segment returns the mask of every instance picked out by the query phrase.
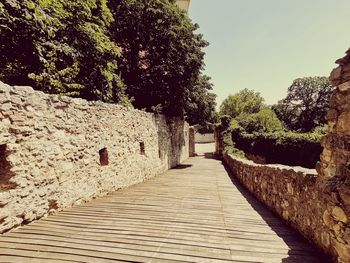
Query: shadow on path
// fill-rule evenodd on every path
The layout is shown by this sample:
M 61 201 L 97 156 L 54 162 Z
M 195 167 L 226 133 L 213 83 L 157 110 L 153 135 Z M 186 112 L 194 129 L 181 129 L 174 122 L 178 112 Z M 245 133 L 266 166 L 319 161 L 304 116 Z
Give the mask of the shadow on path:
M 324 255 L 324 253 L 317 248 L 307 240 L 298 232 L 291 227 L 286 224 L 280 217 L 261 202 L 240 183 L 237 178 L 227 165 L 222 161 L 222 165 L 223 165 L 233 184 L 256 212 L 257 212 L 266 223 L 285 243 L 289 247 L 288 256 L 290 257 L 282 259 L 281 263 L 330 263 L 332 262 L 328 256 Z M 301 240 L 305 244 L 310 247 L 310 251 L 314 250 L 320 252 L 313 256 L 320 258 L 316 262 L 314 258 L 313 258 L 305 262 L 305 254 L 301 251 L 305 250 L 305 246 L 296 244 L 296 240 Z M 223 159 L 213 153 L 207 152 L 209 153 L 204 153 L 204 158 L 209 159 L 221 160 Z M 301 257 L 304 257 L 304 261 L 301 261 Z
M 179 165 L 178 165 L 175 167 L 171 169 L 186 169 L 191 167 L 194 165 L 185 164 L 181 164 Z

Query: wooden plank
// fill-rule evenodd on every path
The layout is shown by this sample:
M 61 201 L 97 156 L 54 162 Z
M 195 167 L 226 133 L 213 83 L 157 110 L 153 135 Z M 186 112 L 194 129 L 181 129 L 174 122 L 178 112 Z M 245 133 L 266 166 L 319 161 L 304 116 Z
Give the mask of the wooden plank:
M 0 237 L 0 262 L 153 262 L 270 262 L 322 262 L 318 257 L 315 249 L 307 243 L 294 231 L 287 226 L 230 178 L 220 161 L 199 156 L 188 160 L 189 168 L 171 170 L 144 183 L 111 194 L 78 207 L 70 208 L 41 220 L 15 230 Z

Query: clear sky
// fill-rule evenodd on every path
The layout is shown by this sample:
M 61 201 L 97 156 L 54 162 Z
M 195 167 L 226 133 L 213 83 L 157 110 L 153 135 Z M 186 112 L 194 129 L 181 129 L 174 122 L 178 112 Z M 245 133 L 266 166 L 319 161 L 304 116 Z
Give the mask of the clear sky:
M 335 67 L 334 61 L 343 56 L 345 51 L 350 47 L 350 0 L 192 0 L 189 14 L 193 21 L 200 25 L 199 31 L 210 44 L 206 51 L 205 61 L 206 65 L 205 74 L 210 76 L 215 87 L 214 91 L 218 96 L 217 102 L 220 104 L 224 98 L 244 88 L 254 89 L 262 94 L 268 104 L 272 104 L 285 97 L 288 88 L 295 78 L 310 76 L 329 76 L 330 71 Z

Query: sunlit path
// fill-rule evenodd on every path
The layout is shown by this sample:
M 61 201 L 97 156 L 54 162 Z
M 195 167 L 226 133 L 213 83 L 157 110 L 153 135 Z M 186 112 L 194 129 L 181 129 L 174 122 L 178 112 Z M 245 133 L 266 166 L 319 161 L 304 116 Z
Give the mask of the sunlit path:
M 316 251 L 307 244 L 293 231 L 284 225 L 282 221 L 273 215 L 239 186 L 236 181 L 232 181 L 221 161 L 210 158 L 210 153 L 206 155 L 192 158 L 179 167 L 144 183 L 114 193 L 106 197 L 95 200 L 85 205 L 69 209 L 6 234 L 0 238 L 0 262 L 270 262 L 320 262 L 316 256 Z

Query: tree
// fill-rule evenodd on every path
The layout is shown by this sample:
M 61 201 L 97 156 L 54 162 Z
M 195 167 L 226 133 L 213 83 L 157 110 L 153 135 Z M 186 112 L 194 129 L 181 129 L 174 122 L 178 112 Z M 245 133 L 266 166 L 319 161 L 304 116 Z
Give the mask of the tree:
M 277 115 L 284 123 L 288 129 L 303 132 L 311 132 L 314 128 L 326 124 L 326 115 L 331 94 L 333 89 L 331 84 L 326 77 L 308 77 L 304 78 L 299 78 L 293 81 L 292 85 L 288 89 L 288 94 L 286 98 L 282 100 L 276 105 L 273 108 Z
M 220 115 L 228 115 L 232 118 L 236 118 L 241 115 L 248 115 L 259 112 L 263 108 L 264 104 L 264 100 L 259 93 L 251 90 L 245 89 L 236 94 L 228 96 L 223 102 L 220 107 Z
M 137 108 L 152 111 L 160 111 L 168 115 L 183 116 L 187 98 L 192 88 L 198 84 L 200 72 L 204 65 L 203 59 L 204 55 L 202 48 L 207 46 L 207 42 L 203 40 L 202 35 L 194 33 L 198 29 L 198 25 L 193 24 L 185 13 L 176 6 L 174 0 L 115 0 L 107 2 L 114 18 L 110 28 L 110 36 L 122 49 L 122 56 L 118 61 L 119 71 L 127 87 L 127 92 L 130 98 L 133 98 L 133 105 Z
M 266 107 L 256 113 L 254 113 L 244 118 L 238 118 L 238 122 L 239 126 L 243 128 L 247 133 L 259 132 L 260 133 L 269 133 L 283 130 L 283 127 L 281 122 L 278 118 L 274 111 L 269 108 Z
M 107 6 L 107 0 L 72 0 L 68 1 L 62 0 L 4 0 L 0 5 L 0 34 L 2 38 L 0 45 L 0 78 L 7 83 L 14 85 L 30 85 L 37 89 L 50 93 L 56 93 L 81 97 L 91 100 L 100 100 L 112 102 L 128 102 L 124 93 L 125 88 L 118 74 L 116 61 L 120 55 L 120 49 L 108 36 L 107 28 L 114 19 Z
M 212 89 L 212 84 L 209 77 L 204 75 L 200 75 L 200 76 L 195 84 L 188 92 L 187 99 L 185 103 L 186 120 L 188 121 L 190 125 L 199 124 L 206 126 L 208 122 L 209 123 L 215 123 L 216 121 L 215 109 L 216 105 L 216 95 L 210 92 Z

